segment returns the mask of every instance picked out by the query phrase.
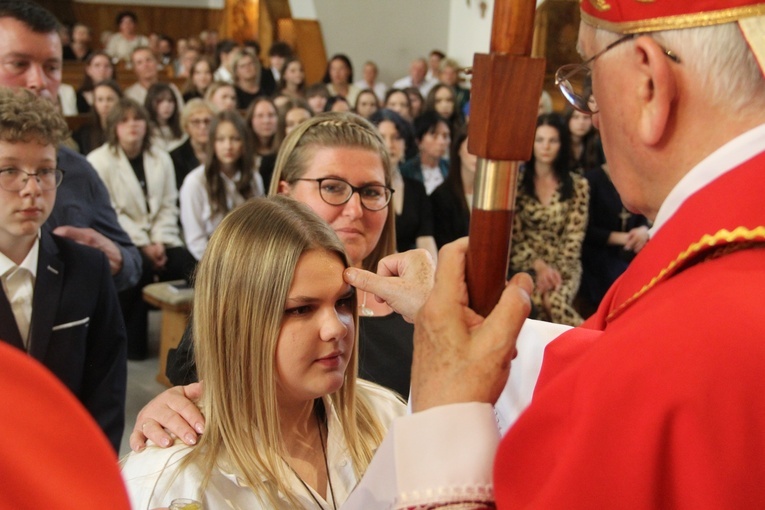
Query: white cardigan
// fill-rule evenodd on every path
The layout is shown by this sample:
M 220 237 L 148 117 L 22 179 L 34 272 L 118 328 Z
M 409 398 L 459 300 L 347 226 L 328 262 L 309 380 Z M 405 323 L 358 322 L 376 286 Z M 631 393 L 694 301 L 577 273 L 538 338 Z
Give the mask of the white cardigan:
M 90 153 L 87 157 L 105 184 L 120 224 L 136 246 L 140 247 L 155 243 L 160 243 L 170 247 L 182 246 L 178 223 L 177 193 L 173 163 L 168 153 L 157 149 L 152 149 L 143 153 L 143 162 L 147 185 L 147 196 L 145 196 L 133 169 L 121 148 L 114 149 L 106 143 Z

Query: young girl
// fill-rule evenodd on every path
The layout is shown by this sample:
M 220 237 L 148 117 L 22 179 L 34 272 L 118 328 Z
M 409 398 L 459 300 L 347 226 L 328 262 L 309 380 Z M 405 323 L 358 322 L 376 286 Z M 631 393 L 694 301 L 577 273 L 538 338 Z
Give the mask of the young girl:
M 82 154 L 87 155 L 93 150 L 101 146 L 106 140 L 106 132 L 107 118 L 110 111 L 122 96 L 122 92 L 118 84 L 110 79 L 97 84 L 92 91 L 93 99 L 94 97 L 93 107 L 90 113 L 90 122 L 82 126 L 74 133 L 73 137 L 77 143 Z
M 301 61 L 294 57 L 289 59 L 285 62 L 282 74 L 276 88 L 280 94 L 285 95 L 292 99 L 304 99 L 305 95 L 305 72 Z
M 215 68 L 213 62 L 207 57 L 200 57 L 192 64 L 189 72 L 189 76 L 183 90 L 183 98 L 185 103 L 194 98 L 203 98 L 207 90 L 213 81 L 213 76 Z
M 241 117 L 238 112 L 224 111 L 218 113 L 213 120 L 210 130 L 206 162 L 192 171 L 186 178 L 180 190 L 180 216 L 187 248 L 196 259 L 201 259 L 210 236 L 226 214 L 236 206 L 248 199 L 264 194 L 263 182 L 254 167 L 254 155 L 250 136 Z
M 151 133 L 154 138 L 153 142 L 158 149 L 170 152 L 182 144 L 186 139 L 180 124 L 180 113 L 178 107 L 177 100 L 172 88 L 167 83 L 154 83 L 148 90 L 144 105 L 149 115 L 151 127 Z
M 197 272 L 193 317 L 194 336 L 200 377 L 205 381 L 204 413 L 207 417 L 205 432 L 195 448 L 179 443 L 167 449 L 153 447 L 128 457 L 122 469 L 134 509 L 166 506 L 173 498 L 194 498 L 209 508 L 339 508 L 364 472 L 392 420 L 405 412 L 402 402 L 387 390 L 356 378 L 358 367 L 357 328 L 357 298 L 352 288 L 343 281 L 343 270 L 349 266 L 342 243 L 330 226 L 306 206 L 288 198 L 280 196 L 250 201 L 226 216 L 213 236 Z
M 140 294 L 144 286 L 156 280 L 171 280 L 188 278 L 194 269 L 195 261 L 183 246 L 178 227 L 177 191 L 172 161 L 167 153 L 152 146 L 147 112 L 133 100 L 124 98 L 117 103 L 109 114 L 107 122 L 107 142 L 86 157 L 105 184 L 120 224 L 141 252 L 143 264 L 142 275 L 137 285 L 120 292 L 120 302 L 128 335 L 128 359 L 144 359 L 148 353 L 148 309 Z

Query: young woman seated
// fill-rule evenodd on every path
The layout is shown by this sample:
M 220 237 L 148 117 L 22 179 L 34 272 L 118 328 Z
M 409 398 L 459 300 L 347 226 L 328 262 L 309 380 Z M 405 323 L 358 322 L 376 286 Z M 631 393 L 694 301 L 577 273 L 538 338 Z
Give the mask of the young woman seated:
M 406 411 L 404 405 L 392 392 L 356 378 L 358 363 L 357 324 L 357 298 L 352 287 L 343 281 L 343 271 L 350 265 L 342 244 L 333 229 L 306 206 L 290 198 L 277 196 L 250 201 L 230 213 L 214 233 L 197 271 L 193 316 L 194 341 L 199 374 L 205 386 L 202 408 L 207 420 L 205 432 L 196 446 L 191 447 L 179 442 L 170 448 L 149 447 L 141 453 L 128 456 L 123 465 L 123 474 L 134 508 L 151 508 L 168 505 L 175 497 L 200 500 L 206 508 L 339 508 L 364 472 L 392 420 Z

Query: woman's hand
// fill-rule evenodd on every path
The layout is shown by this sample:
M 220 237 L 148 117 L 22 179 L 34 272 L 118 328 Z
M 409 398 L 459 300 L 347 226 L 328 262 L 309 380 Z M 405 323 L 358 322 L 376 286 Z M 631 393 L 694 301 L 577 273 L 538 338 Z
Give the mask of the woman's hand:
M 542 294 L 552 290 L 558 289 L 562 283 L 562 278 L 559 272 L 547 264 L 543 261 L 538 259 L 534 262 L 533 266 L 536 273 L 536 290 Z
M 199 434 L 204 432 L 204 418 L 196 405 L 202 395 L 202 383 L 193 383 L 186 386 L 177 386 L 163 392 L 147 404 L 138 414 L 135 425 L 130 437 L 130 447 L 137 452 L 145 448 L 147 438 L 162 447 L 168 447 L 174 442 L 170 434 L 180 438 L 188 445 L 195 445 Z
M 153 243 L 155 244 L 145 245 L 140 248 L 143 253 L 151 262 L 154 269 L 158 270 L 163 268 L 167 262 L 167 258 L 164 245 L 161 243 Z

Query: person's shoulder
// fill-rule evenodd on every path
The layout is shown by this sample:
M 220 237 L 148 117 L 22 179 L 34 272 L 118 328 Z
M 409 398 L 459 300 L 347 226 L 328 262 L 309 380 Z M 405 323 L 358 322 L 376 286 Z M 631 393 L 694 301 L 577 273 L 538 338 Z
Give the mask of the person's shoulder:
M 46 243 L 45 238 L 49 236 L 50 241 L 54 243 L 59 253 L 60 258 L 66 262 L 87 268 L 91 270 L 103 264 L 109 264 L 105 254 L 96 248 L 78 243 L 71 239 L 54 234 L 44 229 L 40 232 L 42 237 L 41 242 Z
M 195 497 L 196 493 L 204 478 L 201 470 L 194 464 L 185 465 L 180 462 L 193 451 L 193 447 L 188 446 L 179 441 L 168 448 L 161 448 L 149 442 L 149 446 L 141 452 L 132 452 L 120 460 L 120 466 L 122 477 L 134 508 L 148 508 L 157 507 L 168 502 L 175 497 Z
M 203 189 L 205 185 L 204 165 L 202 164 L 190 171 L 185 177 L 180 190 L 183 195 L 184 192 L 188 193 L 192 190 Z
M 361 379 L 356 379 L 357 393 L 368 401 L 378 418 L 387 426 L 393 419 L 406 414 L 406 406 L 402 400 L 397 394 L 390 390 L 377 384 Z

